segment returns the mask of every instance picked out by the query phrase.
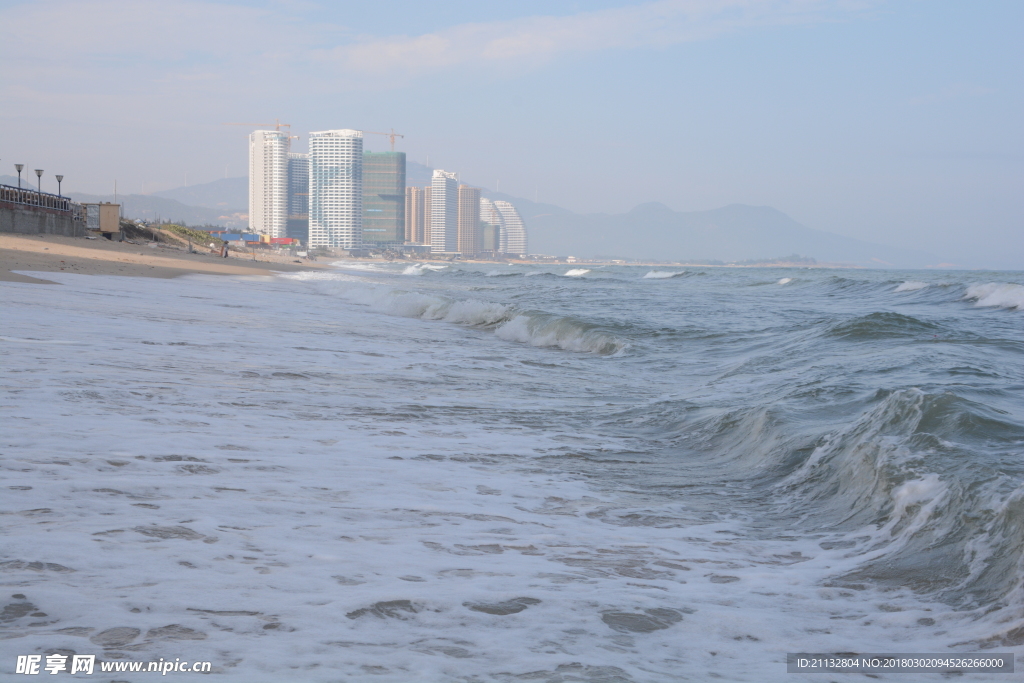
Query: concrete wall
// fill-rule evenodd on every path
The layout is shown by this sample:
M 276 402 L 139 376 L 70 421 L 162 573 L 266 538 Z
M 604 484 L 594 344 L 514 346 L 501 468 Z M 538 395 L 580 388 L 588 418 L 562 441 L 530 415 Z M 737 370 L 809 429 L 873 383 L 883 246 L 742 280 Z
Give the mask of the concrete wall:
M 38 207 L 25 206 L 0 202 L 0 233 L 33 234 L 48 234 L 77 237 L 85 236 L 85 224 L 81 221 L 74 221 L 71 214 Z

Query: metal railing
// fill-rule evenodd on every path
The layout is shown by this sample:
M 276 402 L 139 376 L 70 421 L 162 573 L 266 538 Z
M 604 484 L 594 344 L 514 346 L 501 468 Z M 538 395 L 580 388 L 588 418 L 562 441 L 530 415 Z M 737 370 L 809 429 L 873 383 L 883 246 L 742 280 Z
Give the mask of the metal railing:
M 0 185 L 0 202 L 4 202 L 27 206 L 33 206 L 63 212 L 73 212 L 75 206 L 79 206 L 66 197 L 24 188 L 19 188 L 6 185 Z

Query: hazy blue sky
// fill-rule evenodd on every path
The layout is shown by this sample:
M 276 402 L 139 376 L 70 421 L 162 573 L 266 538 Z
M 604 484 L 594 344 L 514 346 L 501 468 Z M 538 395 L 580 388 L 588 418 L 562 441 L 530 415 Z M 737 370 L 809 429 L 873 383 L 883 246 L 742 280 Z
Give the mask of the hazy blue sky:
M 369 2 L 145 0 L 0 1 L 0 173 L 12 173 L 15 161 L 52 173 L 63 172 L 66 191 L 109 192 L 116 177 L 121 192 L 151 191 L 246 174 L 246 129 L 222 123 L 288 121 L 303 151 L 307 132 L 332 128 L 397 129 L 410 159 L 460 172 L 465 180 L 584 212 L 619 212 L 645 201 L 660 201 L 677 210 L 701 210 L 737 203 L 774 206 L 811 227 L 900 246 L 925 248 L 955 264 L 1024 268 L 1024 50 L 1021 46 L 1024 1 L 716 0 L 489 2 Z M 368 149 L 385 150 L 386 139 L 368 135 Z

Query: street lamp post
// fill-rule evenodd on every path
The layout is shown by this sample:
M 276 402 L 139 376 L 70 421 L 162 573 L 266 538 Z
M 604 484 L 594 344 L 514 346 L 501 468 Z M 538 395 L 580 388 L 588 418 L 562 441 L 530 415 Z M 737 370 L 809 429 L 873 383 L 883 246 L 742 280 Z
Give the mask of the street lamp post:
M 55 177 L 58 183 L 58 196 L 62 196 L 61 193 L 61 184 L 64 176 L 62 175 L 55 175 Z
M 15 167 L 18 174 L 18 186 L 20 190 L 21 188 L 21 173 L 24 167 L 24 164 L 15 164 Z
M 37 176 L 38 182 L 38 195 L 39 205 L 42 206 L 41 187 L 41 177 L 43 173 L 43 169 L 34 169 Z

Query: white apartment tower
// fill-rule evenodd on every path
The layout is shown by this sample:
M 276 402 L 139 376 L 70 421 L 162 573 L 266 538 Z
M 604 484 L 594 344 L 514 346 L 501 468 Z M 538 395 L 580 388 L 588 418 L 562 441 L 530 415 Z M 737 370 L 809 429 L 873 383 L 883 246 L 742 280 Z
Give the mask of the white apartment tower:
M 431 189 L 431 208 L 430 225 L 431 237 L 430 241 L 432 253 L 458 253 L 458 183 L 456 174 L 437 169 L 433 171 Z
M 278 131 L 258 130 L 251 133 L 249 139 L 249 227 L 252 232 L 267 235 L 271 237 L 286 237 L 288 200 L 288 160 L 289 140 L 286 134 Z
M 362 248 L 363 193 L 362 188 L 363 131 L 342 129 L 309 133 L 309 244 L 313 247 L 319 246 L 349 250 Z
M 500 252 L 509 254 L 524 255 L 528 254 L 528 244 L 526 228 L 519 214 L 512 204 L 506 201 L 496 200 L 494 206 L 500 214 L 503 222 L 502 226 Z

